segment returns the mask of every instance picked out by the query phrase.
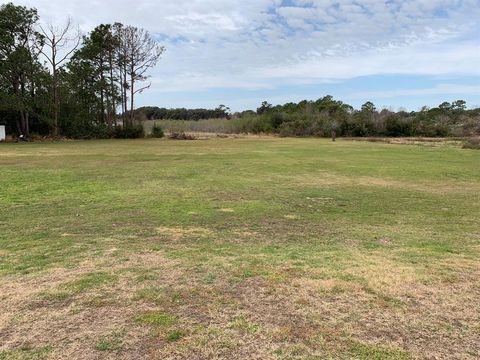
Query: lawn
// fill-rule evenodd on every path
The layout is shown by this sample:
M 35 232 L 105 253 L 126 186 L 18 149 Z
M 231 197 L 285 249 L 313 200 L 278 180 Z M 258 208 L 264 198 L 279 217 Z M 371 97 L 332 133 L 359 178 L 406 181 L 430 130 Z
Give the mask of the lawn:
M 233 138 L 195 141 L 151 140 L 126 140 L 20 144 L 0 144 L 0 359 L 399 359 L 422 358 L 474 359 L 480 357 L 480 152 L 447 145 L 404 145 L 341 140 L 334 142 L 319 139 Z

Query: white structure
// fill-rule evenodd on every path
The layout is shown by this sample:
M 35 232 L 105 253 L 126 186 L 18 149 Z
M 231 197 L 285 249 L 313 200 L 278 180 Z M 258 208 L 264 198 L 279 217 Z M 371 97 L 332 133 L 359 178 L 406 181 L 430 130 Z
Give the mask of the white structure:
M 4 125 L 0 125 L 0 141 L 5 141 L 6 139 L 5 127 Z

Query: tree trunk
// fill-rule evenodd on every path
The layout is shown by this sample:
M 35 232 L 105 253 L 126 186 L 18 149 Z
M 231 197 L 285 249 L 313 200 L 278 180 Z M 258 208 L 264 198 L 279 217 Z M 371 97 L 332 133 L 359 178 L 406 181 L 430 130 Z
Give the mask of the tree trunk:
M 127 86 L 127 75 L 126 68 L 125 66 L 124 73 L 124 124 L 126 125 L 128 122 L 127 114 L 128 110 L 128 105 Z
M 105 123 L 105 113 L 104 94 L 104 81 L 103 66 L 103 62 L 101 59 L 99 64 L 100 66 L 100 81 L 101 85 L 100 90 L 101 112 L 101 114 L 100 119 L 101 123 Z
M 127 104 L 128 99 L 127 96 L 127 75 L 126 66 L 125 64 L 123 71 L 123 102 L 124 100 L 123 107 L 123 117 L 124 125 L 126 125 L 128 121 L 127 117 L 127 113 L 128 109 Z
M 110 77 L 110 81 L 111 101 L 111 109 L 109 121 L 109 128 L 108 130 L 110 134 L 112 131 L 112 122 L 116 122 L 116 110 L 115 89 L 114 83 L 113 68 L 113 58 L 112 51 L 110 51 L 109 54 Z
M 132 75 L 130 82 L 130 121 L 130 125 L 133 126 L 134 120 L 134 80 Z
M 25 126 L 26 132 L 25 130 L 26 136 L 28 139 L 29 137 L 29 113 L 27 110 L 25 113 Z
M 16 121 L 16 125 L 18 134 L 21 135 L 23 132 L 22 131 L 20 119 L 17 116 Z
M 20 112 L 20 135 L 24 135 L 23 136 L 25 139 L 29 137 L 29 131 L 28 120 L 29 122 L 28 116 L 28 112 L 22 109 Z
M 22 134 L 27 138 L 29 137 L 28 114 L 28 110 L 25 109 L 26 107 L 25 103 L 26 93 L 25 85 L 26 81 L 25 76 L 22 76 L 20 85 L 21 91 L 20 90 L 22 101 L 21 99 L 22 105 L 21 112 Z
M 54 135 L 56 138 L 59 134 L 58 115 L 58 99 L 57 78 L 57 71 L 55 62 L 53 62 L 53 92 L 54 112 Z

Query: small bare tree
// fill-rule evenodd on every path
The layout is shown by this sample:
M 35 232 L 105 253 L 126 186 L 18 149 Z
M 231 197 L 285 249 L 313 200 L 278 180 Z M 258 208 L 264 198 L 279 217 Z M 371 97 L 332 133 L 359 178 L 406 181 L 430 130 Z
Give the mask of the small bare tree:
M 126 89 L 130 89 L 130 125 L 133 125 L 134 117 L 134 96 L 137 94 L 150 87 L 151 83 L 145 86 L 137 87 L 137 83 L 142 82 L 148 79 L 147 71 L 154 67 L 166 49 L 157 43 L 146 30 L 131 26 L 126 26 L 121 29 L 120 33 L 120 52 L 123 56 L 124 67 L 124 78 L 123 95 L 125 103 L 125 111 L 126 109 Z M 127 74 L 129 83 L 127 84 Z
M 66 63 L 70 56 L 79 46 L 81 39 L 81 34 L 78 28 L 74 28 L 70 17 L 68 18 L 64 26 L 60 27 L 49 24 L 45 27 L 39 26 L 44 39 L 45 46 L 41 51 L 52 67 L 52 84 L 54 123 L 54 135 L 58 137 L 59 131 L 58 119 L 59 109 L 58 82 L 58 75 L 60 70 Z

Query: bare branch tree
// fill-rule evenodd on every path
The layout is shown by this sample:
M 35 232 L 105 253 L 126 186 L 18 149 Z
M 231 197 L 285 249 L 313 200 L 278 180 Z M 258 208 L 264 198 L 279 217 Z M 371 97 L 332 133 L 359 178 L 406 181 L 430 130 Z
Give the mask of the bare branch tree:
M 54 135 L 58 137 L 59 131 L 58 117 L 59 111 L 58 84 L 58 75 L 59 71 L 66 63 L 72 53 L 77 49 L 80 44 L 81 38 L 81 34 L 79 29 L 73 26 L 71 18 L 68 18 L 64 26 L 60 27 L 49 24 L 45 27 L 39 26 L 44 39 L 45 47 L 41 52 L 50 64 L 52 68 L 52 85 L 53 101 L 54 123 Z
M 138 88 L 136 86 L 138 82 L 142 82 L 148 79 L 147 71 L 154 67 L 166 49 L 157 43 L 146 30 L 130 26 L 126 26 L 120 31 L 121 43 L 121 52 L 124 58 L 124 92 L 123 96 L 125 101 L 125 112 L 127 108 L 126 103 L 126 89 L 130 89 L 130 124 L 133 125 L 134 115 L 134 96 L 137 94 L 150 87 L 151 84 Z M 129 83 L 127 85 L 127 74 Z

